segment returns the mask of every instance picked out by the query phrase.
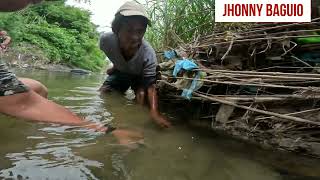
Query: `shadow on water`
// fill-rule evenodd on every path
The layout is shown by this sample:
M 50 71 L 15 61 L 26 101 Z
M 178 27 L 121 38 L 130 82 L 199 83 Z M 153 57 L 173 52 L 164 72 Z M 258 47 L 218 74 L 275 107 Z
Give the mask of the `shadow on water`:
M 144 133 L 145 143 L 132 150 L 118 144 L 112 135 L 103 135 L 79 129 L 69 130 L 64 126 L 34 123 L 15 119 L 0 115 L 0 179 L 76 179 L 141 180 L 210 180 L 214 179 L 223 180 L 258 180 L 298 179 L 303 176 L 294 176 L 292 171 L 284 171 L 284 166 L 291 166 L 299 175 L 303 172 L 308 172 L 310 176 L 319 177 L 319 162 L 314 160 L 306 161 L 289 154 L 262 150 L 253 145 L 237 141 L 229 137 L 205 132 L 183 125 L 178 125 L 169 130 L 162 130 L 152 123 L 148 116 L 147 109 L 136 105 L 129 97 L 115 93 L 102 97 L 96 92 L 104 77 L 94 75 L 88 76 L 77 76 L 66 73 L 40 72 L 27 72 L 18 72 L 21 75 L 42 81 L 49 89 L 50 99 L 64 105 L 73 111 L 85 117 L 91 121 L 109 121 L 121 128 L 127 128 Z M 316 172 L 312 174 L 312 168 Z

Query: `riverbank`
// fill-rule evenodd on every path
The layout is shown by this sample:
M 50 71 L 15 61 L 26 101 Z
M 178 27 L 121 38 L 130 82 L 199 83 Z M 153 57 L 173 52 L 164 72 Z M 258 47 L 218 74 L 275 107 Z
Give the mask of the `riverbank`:
M 219 109 L 219 104 L 215 104 L 211 102 L 198 100 L 199 101 L 191 101 L 180 99 L 180 100 L 168 98 L 167 94 L 160 91 L 160 98 L 164 108 L 172 114 L 174 114 L 192 126 L 205 130 L 234 137 L 236 139 L 256 145 L 267 150 L 276 150 L 280 152 L 293 153 L 300 156 L 310 157 L 320 159 L 320 144 L 315 137 L 312 142 L 308 137 L 308 133 L 313 134 L 311 133 L 317 134 L 316 131 L 309 131 L 305 129 L 298 129 L 296 133 L 291 136 L 289 136 L 292 131 L 286 131 L 279 129 L 281 122 L 278 123 L 276 127 L 265 128 L 265 130 L 261 129 L 257 126 L 253 126 L 251 120 L 241 119 L 236 119 L 237 116 L 245 114 L 245 111 L 237 110 L 234 111 L 233 118 L 226 123 L 221 123 L 216 121 L 216 114 Z M 299 133 L 303 132 L 307 135 L 299 137 Z M 214 114 L 208 116 L 208 113 Z M 227 111 L 223 108 L 224 113 Z M 268 124 L 264 124 L 266 127 Z
M 205 134 L 212 137 L 212 139 L 226 139 L 215 144 L 220 148 L 225 149 L 235 150 L 245 154 L 249 154 L 258 162 L 274 168 L 274 169 L 282 174 L 286 180 L 318 179 L 320 175 L 319 171 L 315 169 L 320 161 L 319 156 L 315 156 L 304 152 L 298 152 L 289 150 L 285 147 L 280 147 L 277 145 L 268 143 L 275 139 L 265 135 L 265 136 L 257 134 L 253 137 L 254 133 L 248 131 L 244 131 L 233 126 L 235 129 L 219 127 L 212 123 L 212 117 L 210 121 L 208 117 L 202 116 L 205 110 L 208 109 L 208 104 L 192 102 L 180 99 L 181 100 L 173 100 L 162 94 L 161 97 L 161 108 L 162 112 L 166 112 L 169 117 L 174 117 L 176 121 L 172 123 L 181 126 L 187 126 L 189 131 L 198 133 L 199 134 Z M 229 143 L 231 138 L 235 142 Z M 242 146 L 237 146 L 238 142 Z M 296 145 L 291 148 L 297 147 Z
M 92 73 L 91 71 L 83 69 L 73 66 L 67 65 L 63 63 L 59 62 L 54 63 L 49 60 L 43 53 L 40 49 L 36 49 L 38 48 L 32 46 L 28 46 L 28 48 L 9 48 L 6 52 L 1 55 L 1 59 L 11 68 L 26 69 L 35 69 L 51 71 L 62 72 L 68 72 L 80 74 L 88 74 Z
M 184 44 L 174 50 L 164 52 L 161 57 L 163 61 L 159 66 L 160 72 L 158 84 L 161 92 L 161 99 L 165 99 L 183 110 L 186 119 L 205 122 L 210 129 L 223 131 L 238 138 L 253 142 L 269 148 L 290 151 L 300 154 L 320 158 L 320 152 L 319 130 L 320 126 L 319 115 L 320 107 L 320 78 L 319 69 L 320 57 L 318 53 L 320 41 L 319 35 L 309 34 L 305 32 L 317 32 L 314 26 L 310 26 L 309 22 L 299 24 L 257 24 L 248 31 L 214 33 L 206 36 L 201 36 L 188 44 Z

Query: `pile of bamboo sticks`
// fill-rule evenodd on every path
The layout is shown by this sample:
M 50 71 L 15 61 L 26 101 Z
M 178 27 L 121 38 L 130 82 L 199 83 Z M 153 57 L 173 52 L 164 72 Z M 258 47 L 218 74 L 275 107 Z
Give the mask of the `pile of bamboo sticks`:
M 297 42 L 297 38 L 319 37 L 320 27 L 320 17 L 309 23 L 273 24 L 257 24 L 250 30 L 243 32 L 232 32 L 214 33 L 210 35 L 195 38 L 194 41 L 179 48 L 198 63 L 199 69 L 193 70 L 205 72 L 207 76 L 201 80 L 205 83 L 203 87 L 193 93 L 192 100 L 211 104 L 210 109 L 202 109 L 202 116 L 208 117 L 213 128 L 238 131 L 234 134 L 244 134 L 251 137 L 262 137 L 267 134 L 271 144 L 281 145 L 281 138 L 291 139 L 289 145 L 283 145 L 285 149 L 296 150 L 306 146 L 311 147 L 316 142 L 320 142 L 317 131 L 320 127 L 320 78 L 318 62 L 310 62 L 298 57 L 299 53 L 320 51 L 320 43 L 302 45 Z M 163 95 L 169 97 L 173 100 L 181 98 L 178 93 L 182 92 L 172 83 L 179 79 L 192 80 L 192 78 L 168 76 L 158 81 L 166 85 L 161 87 L 175 87 L 177 90 L 164 91 Z M 315 153 L 312 148 L 307 150 L 309 154 L 316 154 L 320 155 L 320 151 Z M 233 67 L 233 63 L 238 64 Z

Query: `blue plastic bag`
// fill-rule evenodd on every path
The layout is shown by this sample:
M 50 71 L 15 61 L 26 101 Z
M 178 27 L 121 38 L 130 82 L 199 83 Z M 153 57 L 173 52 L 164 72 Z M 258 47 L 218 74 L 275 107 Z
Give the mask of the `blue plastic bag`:
M 173 76 L 176 77 L 179 72 L 183 69 L 189 71 L 195 69 L 199 68 L 198 67 L 195 63 L 190 60 L 186 59 L 184 60 L 178 60 L 175 65 L 173 73 Z

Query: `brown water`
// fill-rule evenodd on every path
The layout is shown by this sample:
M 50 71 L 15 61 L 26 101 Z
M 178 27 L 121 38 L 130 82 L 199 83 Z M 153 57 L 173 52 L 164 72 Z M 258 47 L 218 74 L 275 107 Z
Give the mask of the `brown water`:
M 130 151 L 125 147 L 118 144 L 112 135 L 101 135 L 81 130 L 67 130 L 63 127 L 57 125 L 33 123 L 4 116 L 0 116 L 0 179 L 69 179 L 73 180 L 86 179 L 129 180 L 233 180 L 268 180 L 289 179 L 288 176 L 284 176 L 273 169 L 280 169 L 270 163 L 264 163 L 264 152 L 252 146 L 238 142 L 229 138 L 220 136 L 210 136 L 181 125 L 168 130 L 160 130 L 149 119 L 146 109 L 136 105 L 128 96 L 113 94 L 106 97 L 100 97 L 96 91 L 104 77 L 98 75 L 82 76 L 65 73 L 41 72 L 28 72 L 17 73 L 26 77 L 31 77 L 44 83 L 49 89 L 50 99 L 64 105 L 73 111 L 86 117 L 92 121 L 99 121 L 106 120 L 111 121 L 118 127 L 124 127 L 143 132 L 145 139 L 145 145 L 138 146 L 135 150 Z M 310 169 L 319 170 L 319 163 L 310 164 Z M 299 162 L 295 161 L 289 164 L 296 165 L 299 169 Z

